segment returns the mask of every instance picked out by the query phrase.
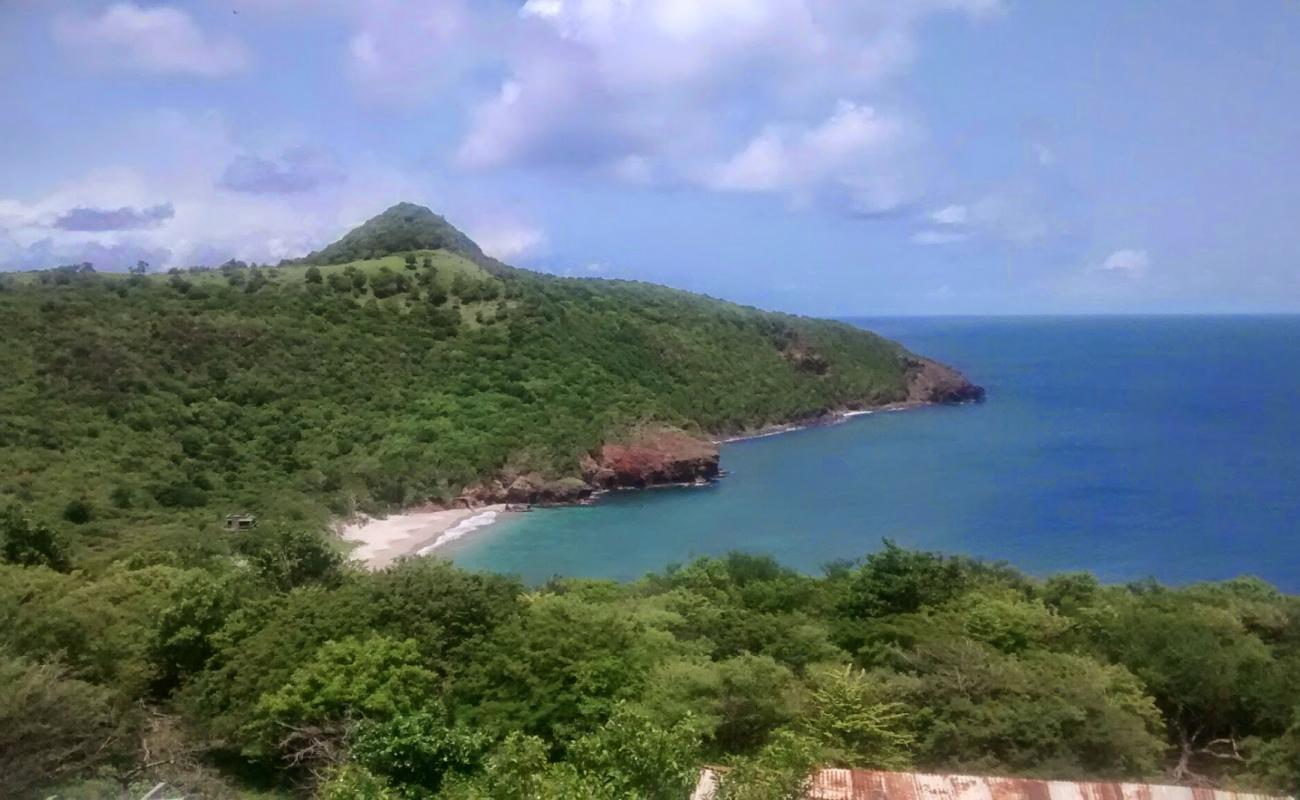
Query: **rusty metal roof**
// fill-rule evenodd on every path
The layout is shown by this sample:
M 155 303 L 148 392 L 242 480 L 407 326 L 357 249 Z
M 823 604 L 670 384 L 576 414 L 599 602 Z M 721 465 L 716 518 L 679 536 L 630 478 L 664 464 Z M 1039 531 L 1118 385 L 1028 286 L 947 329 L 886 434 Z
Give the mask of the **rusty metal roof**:
M 839 769 L 821 769 L 814 774 L 806 797 L 810 800 L 1281 800 L 1262 795 L 1195 787 L 1120 783 L 1076 782 L 958 775 L 943 775 Z M 717 788 L 717 772 L 704 768 L 691 800 L 712 800 Z

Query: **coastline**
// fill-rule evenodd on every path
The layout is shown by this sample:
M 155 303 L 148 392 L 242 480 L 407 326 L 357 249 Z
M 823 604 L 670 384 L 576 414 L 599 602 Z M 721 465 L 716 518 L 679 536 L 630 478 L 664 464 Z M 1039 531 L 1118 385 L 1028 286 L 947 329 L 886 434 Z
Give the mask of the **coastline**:
M 872 407 L 840 409 L 797 422 L 773 424 L 749 431 L 710 440 L 715 444 L 719 445 L 769 437 L 817 427 L 828 427 L 842 424 L 853 418 L 875 414 L 910 410 L 943 403 L 920 401 L 901 401 Z
M 490 527 L 522 512 L 512 511 L 508 503 L 491 503 L 482 505 L 449 509 L 417 506 L 378 519 L 364 518 L 356 522 L 335 525 L 336 532 L 343 541 L 356 544 L 348 557 L 373 570 L 383 569 L 403 557 L 420 557 L 435 554 L 438 549 L 484 528 Z M 909 400 L 862 408 L 844 408 L 795 422 L 775 424 L 733 435 L 709 440 L 714 446 L 769 437 L 806 429 L 839 425 L 856 418 L 876 414 L 910 410 L 941 403 Z M 563 505 L 590 505 L 611 491 L 638 491 L 666 486 L 697 486 L 703 484 L 697 481 L 654 484 L 645 486 L 595 490 L 580 501 Z
M 473 508 L 431 509 L 417 507 L 376 519 L 366 518 L 336 527 L 336 532 L 343 541 L 356 544 L 349 554 L 349 558 L 373 570 L 383 569 L 403 557 L 425 556 L 436 553 L 437 549 L 481 529 L 498 523 L 515 514 L 504 503 Z

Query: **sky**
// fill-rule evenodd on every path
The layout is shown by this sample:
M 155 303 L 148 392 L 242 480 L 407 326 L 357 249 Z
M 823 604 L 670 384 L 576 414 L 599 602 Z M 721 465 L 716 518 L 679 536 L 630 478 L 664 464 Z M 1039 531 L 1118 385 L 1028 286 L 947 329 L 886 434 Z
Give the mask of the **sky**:
M 429 205 L 508 263 L 564 275 L 649 280 L 766 308 L 819 315 L 1300 312 L 1300 0 L 1181 0 L 1177 3 L 906 0 L 189 0 L 174 3 L 0 0 L 0 269 L 24 269 L 90 261 L 99 269 L 122 269 L 142 258 L 157 268 L 299 257 L 400 200 Z

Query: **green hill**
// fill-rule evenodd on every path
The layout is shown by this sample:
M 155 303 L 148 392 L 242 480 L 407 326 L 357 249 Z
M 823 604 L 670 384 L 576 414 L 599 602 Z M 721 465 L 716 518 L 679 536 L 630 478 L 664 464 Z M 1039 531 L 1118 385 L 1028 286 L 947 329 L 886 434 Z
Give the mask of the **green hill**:
M 257 269 L 237 264 L 167 275 L 100 275 L 78 266 L 6 278 L 0 290 L 0 676 L 0 797 L 140 798 L 164 783 L 166 797 L 474 800 L 686 798 L 701 764 L 726 766 L 719 798 L 794 798 L 813 764 L 980 774 L 1166 781 L 1288 793 L 1300 784 L 1300 601 L 1252 578 L 1186 587 L 1105 586 L 1084 573 L 1035 580 L 1005 566 L 886 547 L 814 578 L 752 554 L 706 558 L 628 583 L 557 578 L 539 587 L 418 557 L 373 572 L 348 565 L 320 530 L 328 516 L 455 498 L 463 489 L 513 472 L 574 481 L 594 452 L 668 425 L 681 443 L 865 404 L 971 398 L 980 392 L 953 372 L 850 325 L 764 312 L 648 284 L 556 278 L 504 267 L 455 242 L 442 219 L 400 209 L 340 252 L 356 261 Z M 247 510 L 263 518 L 255 531 L 221 532 L 224 515 Z
M 441 217 L 425 207 L 403 202 L 396 205 L 351 231 L 338 241 L 303 258 L 301 262 L 311 264 L 341 264 L 364 259 L 373 259 L 400 252 L 422 250 L 443 250 L 478 260 L 485 259 L 484 255 L 476 243 Z
M 583 455 L 648 423 L 679 427 L 700 435 L 731 433 L 822 414 L 829 409 L 905 401 L 917 362 L 897 344 L 845 324 L 770 313 L 640 282 L 564 279 L 493 265 L 466 237 L 428 210 L 405 204 L 390 209 L 306 260 L 327 262 L 358 255 L 365 260 L 261 269 L 238 266 L 153 276 L 129 276 L 62 269 L 11 280 L 0 296 L 7 337 L 0 364 L 8 378 L 0 389 L 0 503 L 16 501 L 56 518 L 72 503 L 91 508 L 91 520 L 74 528 L 82 545 L 111 553 L 138 536 L 200 538 L 231 511 L 250 510 L 267 519 L 313 519 L 454 498 L 464 487 L 505 472 L 557 478 L 576 474 Z

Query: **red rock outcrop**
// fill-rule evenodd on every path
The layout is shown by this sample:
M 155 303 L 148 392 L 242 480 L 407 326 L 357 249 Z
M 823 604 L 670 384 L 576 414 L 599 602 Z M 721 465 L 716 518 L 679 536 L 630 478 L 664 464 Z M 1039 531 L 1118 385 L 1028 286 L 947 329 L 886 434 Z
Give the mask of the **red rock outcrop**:
M 604 444 L 599 450 L 584 457 L 581 463 L 582 478 L 572 477 L 549 480 L 536 473 L 506 473 L 495 479 L 466 488 L 452 504 L 457 507 L 473 507 L 502 503 L 518 505 L 556 505 L 586 502 L 596 490 L 632 488 L 711 481 L 719 476 L 719 453 L 717 445 L 673 428 L 654 428 L 641 431 L 621 442 Z
M 907 403 L 942 403 L 947 404 L 983 401 L 985 394 L 984 388 L 971 383 L 958 371 L 950 367 L 928 359 L 914 359 L 909 361 L 907 377 Z
M 465 489 L 453 505 L 468 507 L 497 503 L 527 504 L 568 504 L 585 502 L 595 491 L 707 482 L 720 476 L 718 444 L 670 427 L 649 427 L 629 435 L 620 441 L 606 443 L 580 461 L 581 476 L 549 480 L 536 473 L 507 472 L 495 479 Z M 892 407 L 938 403 L 976 402 L 984 399 L 985 389 L 968 381 L 958 370 L 928 359 L 912 358 L 907 363 L 906 398 Z M 846 416 L 841 411 L 827 410 L 810 414 L 792 423 L 748 433 L 760 433 L 841 421 Z
M 713 480 L 719 475 L 719 452 L 716 444 L 675 429 L 662 428 L 640 432 L 623 442 L 606 444 L 595 454 L 585 459 L 582 466 L 584 480 L 599 488 L 632 488 Z

